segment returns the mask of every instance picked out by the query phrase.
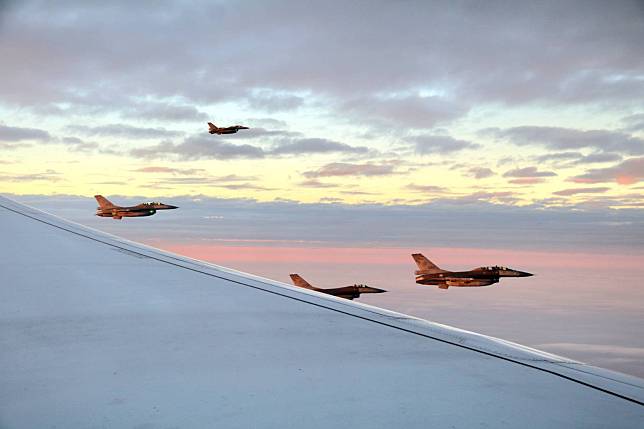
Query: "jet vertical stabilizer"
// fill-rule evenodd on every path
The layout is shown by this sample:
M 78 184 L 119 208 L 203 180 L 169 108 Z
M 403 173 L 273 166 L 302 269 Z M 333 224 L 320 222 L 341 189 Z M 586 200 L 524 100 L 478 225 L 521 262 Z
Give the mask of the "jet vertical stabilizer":
M 115 205 L 107 199 L 101 195 L 96 195 L 94 196 L 98 203 L 100 208 L 102 209 L 106 209 L 115 207 Z
M 290 274 L 290 279 L 291 277 L 292 281 L 296 286 L 308 289 L 315 290 L 317 289 L 314 287 L 305 280 L 298 274 Z
M 419 269 L 416 272 L 416 274 L 427 274 L 442 273 L 447 271 L 441 269 L 433 263 L 423 255 L 419 253 L 411 254 L 416 263 Z

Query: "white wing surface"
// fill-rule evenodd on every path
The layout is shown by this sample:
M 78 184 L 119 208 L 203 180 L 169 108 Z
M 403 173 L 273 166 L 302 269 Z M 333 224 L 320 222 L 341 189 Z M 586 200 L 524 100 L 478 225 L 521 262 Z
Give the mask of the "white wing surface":
M 0 428 L 299 428 L 558 427 L 565 428 L 644 427 L 644 381 L 495 339 L 306 290 L 172 254 L 89 229 L 0 197 Z

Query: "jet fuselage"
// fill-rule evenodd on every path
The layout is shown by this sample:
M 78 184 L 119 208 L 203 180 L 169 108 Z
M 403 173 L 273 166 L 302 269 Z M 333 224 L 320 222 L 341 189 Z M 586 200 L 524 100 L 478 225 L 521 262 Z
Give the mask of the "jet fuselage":
M 302 278 L 299 274 L 290 274 L 290 276 L 294 285 L 302 288 L 312 290 L 323 293 L 336 296 L 347 299 L 352 300 L 360 297 L 361 294 L 368 293 L 382 293 L 386 292 L 385 290 L 376 288 L 361 284 L 354 284 L 354 285 L 336 288 L 326 288 L 326 289 L 315 287 Z
M 111 217 L 115 219 L 121 219 L 124 217 L 141 217 L 154 215 L 159 210 L 177 209 L 179 207 L 156 202 L 150 202 L 144 203 L 134 206 L 116 206 L 100 195 L 95 196 L 95 197 L 99 203 L 99 207 L 97 207 L 96 216 L 103 217 Z
M 218 127 L 215 125 L 209 122 L 208 124 L 209 128 L 209 133 L 212 134 L 222 135 L 223 134 L 232 134 L 236 133 L 240 130 L 245 129 L 249 129 L 249 127 L 238 125 L 231 126 L 227 127 Z
M 430 285 L 436 285 L 443 289 L 447 289 L 449 286 L 462 287 L 474 287 L 487 286 L 499 282 L 500 278 L 505 277 L 525 277 L 532 276 L 533 274 L 499 266 L 490 266 L 480 267 L 467 271 L 449 271 L 441 269 L 426 258 L 421 253 L 412 255 L 418 266 L 419 270 L 415 271 L 415 279 L 417 284 Z
M 467 271 L 455 272 L 447 271 L 436 273 L 429 273 L 421 271 L 416 271 L 416 283 L 428 285 L 439 285 L 467 287 L 471 287 L 486 286 L 498 283 L 501 277 L 524 277 L 531 276 L 532 274 L 503 267 L 480 267 Z
M 386 291 L 384 290 L 363 285 L 353 285 L 344 287 L 323 289 L 319 288 L 313 288 L 313 290 L 324 293 L 340 297 L 351 300 L 359 298 L 361 294 L 366 293 L 382 293 Z

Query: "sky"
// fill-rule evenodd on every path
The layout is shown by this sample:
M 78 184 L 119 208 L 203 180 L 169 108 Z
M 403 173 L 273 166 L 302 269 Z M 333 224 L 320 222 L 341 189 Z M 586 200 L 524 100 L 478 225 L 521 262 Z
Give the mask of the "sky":
M 216 2 L 65 2 L 3 1 L 0 10 L 0 54 L 3 59 L 0 106 L 1 191 L 22 194 L 198 195 L 307 202 L 418 204 L 439 200 L 486 202 L 515 206 L 563 207 L 588 206 L 641 208 L 644 171 L 644 7 L 640 1 L 492 2 L 333 2 L 266 1 Z M 207 135 L 206 121 L 222 126 L 240 123 L 252 128 L 233 136 Z
M 592 284 L 587 311 L 562 309 L 554 320 L 570 327 L 572 339 L 516 334 L 536 323 L 525 319 L 522 299 L 539 299 L 537 315 L 550 318 L 548 293 L 510 298 L 512 287 L 451 292 L 440 295 L 456 313 L 427 313 L 425 296 L 408 281 L 399 294 L 384 294 L 392 308 L 459 326 L 534 344 L 560 344 L 597 351 L 620 347 L 630 360 L 625 372 L 644 365 L 643 346 L 628 327 L 644 325 L 626 306 L 644 307 L 638 288 L 644 287 L 638 268 L 644 256 L 644 4 L 640 1 L 487 1 L 376 1 L 336 2 L 272 1 L 168 2 L 0 1 L 0 193 L 82 223 L 174 251 L 213 260 L 283 281 L 296 254 L 315 271 L 321 284 L 343 281 L 345 275 L 364 276 L 383 287 L 409 272 L 408 253 L 422 250 L 458 268 L 497 263 L 542 274 L 520 282 L 532 284 L 542 278 L 545 288 L 570 303 L 581 286 Z M 95 193 L 126 205 L 153 199 L 180 206 L 180 210 L 120 223 L 93 217 Z M 208 120 L 220 126 L 242 124 L 251 128 L 232 135 L 216 136 L 206 133 Z M 608 309 L 600 314 L 620 330 L 587 329 L 602 299 Z M 604 336 L 575 342 L 574 335 L 598 331 Z M 462 313 L 479 299 L 488 303 L 469 316 Z M 502 315 L 490 300 L 506 301 L 508 313 Z M 512 332 L 499 321 L 518 316 Z M 615 298 L 618 289 L 625 288 L 628 299 Z M 599 259 L 612 265 L 590 266 Z M 542 276 L 547 269 L 559 276 Z

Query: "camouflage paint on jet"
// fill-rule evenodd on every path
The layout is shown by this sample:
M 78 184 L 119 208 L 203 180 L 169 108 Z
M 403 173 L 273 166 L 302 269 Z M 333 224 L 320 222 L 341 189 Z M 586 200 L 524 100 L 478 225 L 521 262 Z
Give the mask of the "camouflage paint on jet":
M 96 215 L 100 217 L 111 217 L 114 219 L 121 219 L 124 217 L 137 217 L 150 216 L 155 214 L 157 210 L 175 209 L 179 207 L 156 202 L 147 202 L 134 206 L 124 207 L 115 205 L 111 202 L 101 195 L 95 195 L 98 205 Z
M 436 285 L 442 289 L 446 289 L 451 286 L 458 287 L 478 287 L 491 285 L 499 282 L 500 277 L 525 277 L 532 276 L 533 274 L 499 266 L 490 266 L 480 267 L 467 271 L 460 271 L 454 272 L 441 269 L 420 253 L 411 254 L 419 269 L 415 271 L 416 279 L 416 283 L 426 285 Z
M 367 293 L 382 293 L 387 291 L 380 289 L 361 284 L 355 284 L 351 286 L 347 286 L 343 287 L 326 289 L 318 288 L 313 286 L 297 274 L 289 274 L 292 280 L 294 285 L 303 288 L 336 296 L 351 300 L 355 298 L 359 298 L 360 294 Z
M 210 122 L 208 122 L 209 129 L 209 133 L 212 134 L 216 134 L 220 135 L 225 134 L 233 134 L 238 132 L 239 130 L 244 129 L 249 129 L 249 127 L 238 125 L 220 128 Z

